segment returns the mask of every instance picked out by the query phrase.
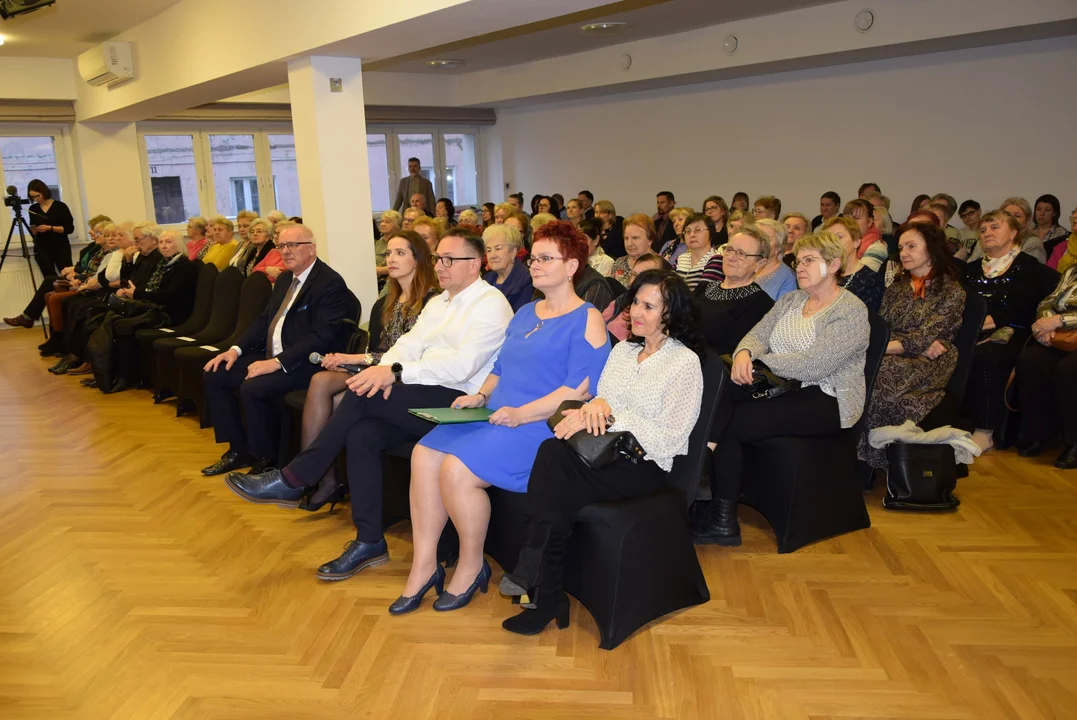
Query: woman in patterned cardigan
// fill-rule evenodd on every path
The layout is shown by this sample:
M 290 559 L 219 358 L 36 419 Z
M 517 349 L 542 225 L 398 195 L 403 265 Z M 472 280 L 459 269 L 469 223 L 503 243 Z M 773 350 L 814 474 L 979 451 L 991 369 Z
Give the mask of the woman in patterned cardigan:
M 949 256 L 946 237 L 942 230 L 932 224 L 914 223 L 904 227 L 898 239 L 899 257 L 903 269 L 883 296 L 881 314 L 891 327 L 891 338 L 879 371 L 867 412 L 866 429 L 901 424 L 908 419 L 918 424 L 939 404 L 958 361 L 958 352 L 952 343 L 961 324 L 966 295 L 957 278 L 955 267 Z M 858 449 L 858 457 L 874 468 L 886 468 L 885 451 L 869 447 L 865 432 Z
M 712 502 L 693 514 L 695 542 L 736 546 L 741 542 L 737 511 L 742 471 L 742 445 L 771 437 L 816 437 L 832 435 L 855 424 L 863 412 L 866 391 L 864 368 L 870 333 L 868 311 L 862 301 L 837 283 L 848 250 L 831 232 L 803 236 L 795 245 L 799 290 L 785 294 L 740 343 L 735 352 L 731 372 L 732 388 L 721 397 L 711 440 L 717 442 L 713 452 Z M 752 383 L 753 361 L 760 361 L 781 378 L 802 381 L 800 391 L 764 400 L 755 399 L 745 387 Z

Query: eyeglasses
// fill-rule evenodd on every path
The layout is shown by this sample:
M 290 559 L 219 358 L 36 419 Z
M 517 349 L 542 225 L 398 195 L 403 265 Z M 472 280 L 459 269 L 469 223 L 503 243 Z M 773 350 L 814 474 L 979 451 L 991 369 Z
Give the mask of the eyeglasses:
M 564 258 L 559 256 L 545 256 L 535 256 L 529 257 L 526 261 L 527 266 L 530 267 L 534 265 L 546 265 L 556 260 L 564 260 Z
M 435 264 L 439 262 L 444 265 L 447 269 L 452 267 L 453 263 L 457 261 L 476 260 L 479 258 L 473 257 L 455 257 L 440 255 L 432 255 Z
M 974 217 L 978 211 L 976 210 L 968 210 L 962 213 L 959 213 L 959 217 L 963 219 L 968 219 Z
M 312 242 L 286 242 L 277 244 L 277 249 L 282 252 L 289 251 L 295 251 L 299 246 L 306 245 L 312 245 Z
M 760 258 L 764 256 L 761 254 L 748 254 L 739 249 L 729 245 L 724 245 L 718 250 L 724 257 L 734 257 L 742 261 L 749 257 L 755 257 Z
M 802 266 L 806 268 L 816 263 L 826 263 L 822 258 L 812 256 L 808 256 L 802 259 L 796 259 L 793 263 L 794 269 Z

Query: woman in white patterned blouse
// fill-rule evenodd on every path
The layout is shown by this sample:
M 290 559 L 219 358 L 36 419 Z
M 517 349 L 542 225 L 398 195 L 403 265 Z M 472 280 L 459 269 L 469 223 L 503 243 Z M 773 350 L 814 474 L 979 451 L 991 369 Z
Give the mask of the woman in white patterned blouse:
M 537 606 L 503 622 L 504 629 L 521 634 L 538 634 L 556 617 L 559 629 L 568 626 L 568 601 L 560 582 L 566 544 L 578 512 L 589 503 L 636 497 L 654 492 L 664 486 L 676 456 L 687 454 L 689 437 L 699 415 L 703 388 L 701 360 L 706 347 L 698 330 L 698 314 L 685 281 L 671 270 L 649 270 L 639 274 L 629 290 L 630 336 L 612 349 L 599 381 L 596 397 L 577 411 L 567 411 L 555 430 L 555 438 L 542 443 L 531 471 L 527 494 L 528 525 L 525 544 L 515 569 L 501 580 L 501 592 L 510 595 L 530 594 Z M 608 431 L 630 431 L 647 453 L 641 462 L 622 456 L 595 470 L 585 465 L 564 440 L 581 431 L 599 435 Z
M 814 437 L 832 435 L 855 424 L 863 412 L 866 391 L 864 369 L 870 331 L 867 307 L 855 296 L 837 283 L 848 250 L 831 232 L 802 237 L 795 245 L 799 290 L 784 295 L 737 346 L 730 375 L 733 385 L 721 398 L 711 440 L 717 442 L 713 456 L 711 504 L 694 508 L 693 521 L 696 542 L 736 546 L 741 542 L 737 508 L 741 479 L 742 445 L 771 437 Z M 744 388 L 752 383 L 753 361 L 760 361 L 779 377 L 801 381 L 801 390 L 769 399 L 756 399 Z

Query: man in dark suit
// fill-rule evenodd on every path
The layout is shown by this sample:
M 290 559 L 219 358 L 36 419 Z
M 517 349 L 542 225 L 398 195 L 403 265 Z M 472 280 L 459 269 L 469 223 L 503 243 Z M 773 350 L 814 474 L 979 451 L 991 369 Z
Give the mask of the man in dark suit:
M 593 206 L 594 200 L 594 195 L 588 190 L 583 190 L 578 193 L 577 199 L 581 207 L 583 218 L 588 219 L 594 219 L 595 215 L 595 210 Z
M 418 158 L 413 157 L 408 159 L 408 176 L 401 179 L 392 209 L 402 212 L 410 206 L 412 195 L 421 194 L 425 200 L 426 213 L 433 214 L 435 206 L 435 198 L 431 182 L 420 174 L 421 170 L 421 164 Z
M 218 462 L 201 470 L 204 475 L 217 475 L 250 466 L 261 471 L 275 465 L 285 393 L 307 387 L 311 378 L 320 368 L 310 363 L 308 357 L 313 352 L 324 354 L 343 351 L 347 338 L 343 322 L 349 293 L 341 276 L 318 258 L 314 236 L 306 226 L 294 225 L 283 230 L 276 245 L 282 256 L 286 269 L 277 279 L 267 307 L 233 346 L 208 362 L 204 369 L 205 396 L 213 421 L 217 442 L 227 442 L 231 445 Z M 240 401 L 248 424 L 245 432 L 241 418 Z
M 675 208 L 675 199 L 671 191 L 662 191 L 657 194 L 657 211 L 653 218 L 656 229 L 656 239 L 652 247 L 655 252 L 659 252 L 662 247 L 669 241 L 675 238 L 677 234 L 669 214 Z

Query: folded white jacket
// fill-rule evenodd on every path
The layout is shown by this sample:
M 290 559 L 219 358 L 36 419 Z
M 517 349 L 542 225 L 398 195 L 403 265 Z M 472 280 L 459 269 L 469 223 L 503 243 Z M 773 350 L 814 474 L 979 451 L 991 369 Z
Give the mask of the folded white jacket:
M 926 432 L 907 419 L 901 426 L 885 426 L 872 429 L 869 433 L 868 441 L 871 446 L 878 449 L 884 448 L 894 442 L 914 444 L 947 444 L 953 446 L 956 463 L 971 464 L 981 453 L 979 446 L 971 440 L 971 433 L 949 426 L 945 426 Z

